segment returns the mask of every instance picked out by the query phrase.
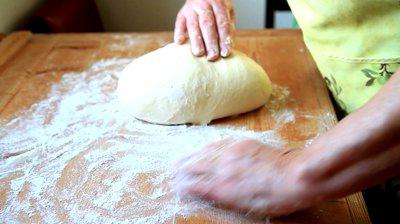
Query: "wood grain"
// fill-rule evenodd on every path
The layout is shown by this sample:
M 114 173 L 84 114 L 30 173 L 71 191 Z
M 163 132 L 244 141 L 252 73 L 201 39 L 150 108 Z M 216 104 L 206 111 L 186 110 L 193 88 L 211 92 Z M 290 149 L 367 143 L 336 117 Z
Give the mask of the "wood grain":
M 353 223 L 362 224 L 367 224 L 371 223 L 365 203 L 364 199 L 361 193 L 357 193 L 346 197 L 346 199 L 349 209 L 350 213 L 352 217 Z
M 109 58 L 119 58 L 136 57 L 158 48 L 172 40 L 172 33 L 168 32 L 154 33 L 80 34 L 35 35 L 25 32 L 18 32 L 8 36 L 0 42 L 0 118 L 6 120 L 10 119 L 26 108 L 45 97 L 50 90 L 52 84 L 58 82 L 66 72 L 85 70 L 92 62 Z M 235 40 L 237 48 L 247 54 L 259 63 L 268 73 L 273 83 L 286 88 L 290 91 L 290 99 L 284 106 L 295 113 L 295 121 L 282 124 L 277 124 L 270 111 L 265 107 L 255 111 L 238 116 L 214 121 L 211 125 L 222 125 L 227 124 L 246 127 L 258 131 L 268 130 L 272 128 L 277 128 L 289 147 L 302 147 L 308 140 L 325 132 L 336 124 L 333 107 L 323 80 L 320 75 L 312 58 L 302 40 L 301 32 L 297 30 L 247 30 L 238 32 Z M 364 201 L 361 194 L 357 193 L 346 198 L 330 201 L 289 216 L 270 220 L 271 223 L 370 223 Z M 181 217 L 177 217 L 178 223 L 215 223 L 212 219 L 198 216 L 187 219 Z M 238 221 L 232 220 L 233 224 Z
M 27 43 L 32 35 L 30 32 L 26 32 L 22 31 L 23 32 L 16 32 L 11 34 L 1 41 L 0 46 L 0 52 L 3 52 L 0 56 L 0 67 L 1 67 L 17 52 Z

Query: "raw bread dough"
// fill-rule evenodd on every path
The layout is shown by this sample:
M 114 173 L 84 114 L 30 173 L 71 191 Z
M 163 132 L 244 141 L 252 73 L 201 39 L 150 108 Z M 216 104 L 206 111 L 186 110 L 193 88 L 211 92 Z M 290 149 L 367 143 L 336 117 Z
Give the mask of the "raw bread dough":
M 231 57 L 214 62 L 210 62 L 204 57 L 199 58 L 192 55 L 189 45 L 168 44 L 168 45 L 136 59 L 123 70 L 118 83 L 118 94 L 124 108 L 136 118 L 153 123 L 162 124 L 183 124 L 187 123 L 198 124 L 206 124 L 215 119 L 247 112 L 262 106 L 267 102 L 272 90 L 271 83 L 266 73 L 258 64 L 241 52 L 234 51 Z

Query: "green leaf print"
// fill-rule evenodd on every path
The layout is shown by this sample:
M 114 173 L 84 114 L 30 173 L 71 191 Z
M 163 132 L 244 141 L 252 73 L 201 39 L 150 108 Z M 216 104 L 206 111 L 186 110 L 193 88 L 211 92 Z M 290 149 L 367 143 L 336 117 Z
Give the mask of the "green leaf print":
M 331 77 L 326 77 L 324 78 L 335 99 L 339 105 L 343 110 L 346 110 L 346 106 L 344 102 L 344 101 L 341 100 L 339 96 L 342 92 L 343 90 L 341 86 L 339 85 L 338 84 L 335 78 L 331 75 L 329 76 Z
M 372 79 L 369 79 L 365 85 L 367 86 L 371 86 L 375 80 L 375 78 L 370 78 Z
M 380 74 L 370 69 L 362 69 L 361 71 L 364 75 L 365 76 L 369 79 L 368 80 L 365 85 L 365 86 L 369 86 L 373 85 L 374 82 L 379 75 Z
M 380 70 L 381 68 L 381 64 L 372 64 L 371 66 L 372 70 Z
M 379 84 L 382 85 L 384 85 L 387 81 L 394 73 L 393 71 L 390 71 L 390 64 L 383 63 L 381 64 L 372 64 L 371 67 L 373 69 L 370 69 L 366 68 L 361 70 L 361 71 L 366 78 L 368 79 L 364 86 L 368 86 L 367 87 L 374 85 L 375 81 Z

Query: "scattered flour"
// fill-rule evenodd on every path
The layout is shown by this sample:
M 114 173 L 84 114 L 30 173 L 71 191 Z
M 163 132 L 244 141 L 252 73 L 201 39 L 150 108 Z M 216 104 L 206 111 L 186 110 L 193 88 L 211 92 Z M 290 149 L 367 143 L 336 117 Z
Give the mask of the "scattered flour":
M 211 142 L 234 136 L 245 136 L 258 139 L 267 144 L 277 147 L 285 144 L 275 131 L 255 132 L 241 128 L 225 126 L 160 126 L 137 121 L 120 109 L 115 92 L 116 84 L 120 72 L 132 59 L 111 59 L 95 62 L 86 72 L 65 74 L 60 82 L 53 86 L 47 98 L 35 104 L 11 121 L 1 121 L 0 144 L 0 219 L 6 223 L 23 222 L 40 222 L 53 223 L 60 222 L 83 223 L 172 223 L 186 217 L 213 217 L 216 221 L 225 222 L 240 220 L 244 223 L 253 223 L 237 213 L 219 210 L 204 202 L 179 200 L 169 186 L 174 164 L 178 159 Z M 293 122 L 293 116 L 276 115 L 284 122 Z
M 278 110 L 273 113 L 272 114 L 273 118 L 278 122 L 285 123 L 283 124 L 291 123 L 295 122 L 295 114 L 292 110 L 286 109 L 281 109 L 279 110 Z
M 294 111 L 291 110 L 286 107 L 286 105 L 290 99 L 290 92 L 288 88 L 286 87 L 279 86 L 275 84 L 272 85 L 273 89 L 270 100 L 269 100 L 267 104 L 265 105 L 270 112 L 275 121 L 280 124 L 284 124 L 291 123 L 295 122 L 296 117 Z

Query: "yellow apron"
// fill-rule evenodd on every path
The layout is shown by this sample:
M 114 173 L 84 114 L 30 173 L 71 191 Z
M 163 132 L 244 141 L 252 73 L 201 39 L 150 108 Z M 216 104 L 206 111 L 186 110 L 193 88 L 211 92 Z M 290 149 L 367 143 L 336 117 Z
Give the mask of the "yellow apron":
M 312 55 L 329 88 L 342 109 L 350 113 L 362 106 L 375 95 L 400 66 L 400 0 L 288 0 L 293 13 L 303 31 L 304 40 Z

